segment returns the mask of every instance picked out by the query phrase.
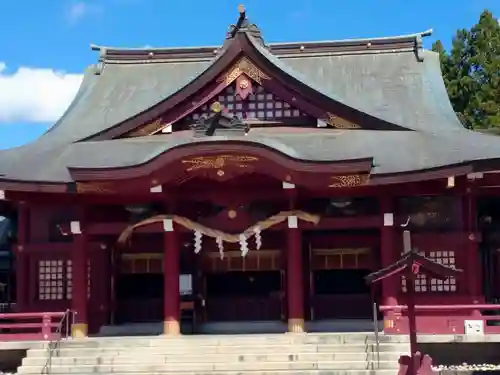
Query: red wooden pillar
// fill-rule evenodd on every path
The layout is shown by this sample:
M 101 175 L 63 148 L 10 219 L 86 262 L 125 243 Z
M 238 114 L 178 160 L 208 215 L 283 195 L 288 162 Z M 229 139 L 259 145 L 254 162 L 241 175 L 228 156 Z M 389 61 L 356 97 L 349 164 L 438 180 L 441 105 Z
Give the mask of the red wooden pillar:
M 180 267 L 179 250 L 176 233 L 174 230 L 174 222 L 170 219 L 163 220 L 164 238 L 164 254 L 163 261 L 164 283 L 164 334 L 169 335 L 176 335 L 180 334 L 180 287 L 179 283 L 180 273 Z
M 396 238 L 395 234 L 394 219 L 394 202 L 393 197 L 385 196 L 380 199 L 380 208 L 383 216 L 382 225 L 380 229 L 380 251 L 381 267 L 384 268 L 398 260 L 395 243 Z M 397 299 L 400 286 L 400 279 L 396 277 L 394 278 L 387 278 L 383 279 L 381 284 L 382 300 L 382 304 L 393 306 L 398 305 Z M 390 329 L 393 325 L 393 313 L 389 311 L 384 313 L 384 329 Z
M 77 338 L 86 337 L 88 332 L 88 260 L 87 237 L 83 231 L 82 226 L 80 221 L 74 221 L 70 223 L 73 237 L 73 245 L 71 250 L 72 270 L 72 294 L 71 309 L 75 315 L 74 319 L 74 323 L 72 327 L 72 337 Z
M 477 235 L 478 231 L 477 226 L 477 216 L 476 197 L 473 190 L 472 182 L 468 182 L 465 195 L 463 199 L 464 226 L 467 234 L 466 253 L 466 269 L 467 289 L 474 302 L 472 303 L 480 303 L 482 299 L 481 283 L 482 279 L 481 265 L 480 261 Z
M 28 205 L 24 202 L 19 202 L 18 211 L 18 219 L 17 248 L 15 252 L 16 258 L 15 257 L 16 265 L 16 303 L 18 311 L 26 311 L 29 307 L 29 300 L 30 292 L 29 288 L 30 284 L 30 277 L 34 277 L 36 275 L 31 275 L 29 268 L 29 257 L 26 251 L 26 246 L 29 241 L 29 235 L 30 221 Z
M 304 294 L 302 258 L 301 233 L 298 227 L 298 220 L 296 216 L 288 216 L 287 243 L 287 291 L 288 313 L 288 331 L 298 333 L 304 332 Z

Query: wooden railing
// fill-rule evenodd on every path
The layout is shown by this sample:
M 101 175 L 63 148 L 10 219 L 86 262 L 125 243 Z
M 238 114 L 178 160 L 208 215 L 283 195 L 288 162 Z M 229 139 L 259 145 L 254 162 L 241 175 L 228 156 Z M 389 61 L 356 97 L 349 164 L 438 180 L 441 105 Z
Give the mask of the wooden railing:
M 450 305 L 416 305 L 415 308 L 417 323 L 417 332 L 423 334 L 465 334 L 465 320 L 483 320 L 484 334 L 500 334 L 500 304 L 452 304 Z M 408 333 L 407 322 L 407 317 L 403 314 L 407 309 L 407 305 L 383 305 L 378 308 L 382 312 L 389 312 L 394 314 L 391 319 L 396 321 L 393 326 L 388 329 L 387 324 L 385 330 L 389 333 Z M 485 315 L 484 312 L 493 312 L 493 315 Z
M 16 341 L 39 340 L 49 341 L 60 338 L 62 334 L 69 334 L 69 331 L 64 332 L 58 329 L 62 320 L 65 316 L 66 312 L 62 312 L 22 313 L 4 313 L 0 314 L 0 341 Z

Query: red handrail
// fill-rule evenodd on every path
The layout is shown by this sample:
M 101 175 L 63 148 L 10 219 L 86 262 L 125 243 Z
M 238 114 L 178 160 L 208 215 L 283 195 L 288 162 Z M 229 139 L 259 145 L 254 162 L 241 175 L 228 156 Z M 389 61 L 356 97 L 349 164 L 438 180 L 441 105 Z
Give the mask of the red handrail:
M 456 305 L 415 305 L 415 311 L 438 311 L 461 310 L 500 310 L 500 304 L 458 304 Z M 398 310 L 402 311 L 407 309 L 407 305 L 383 305 L 379 307 L 380 312 Z
M 0 313 L 0 319 L 13 319 L 18 318 L 22 319 L 37 318 L 42 318 L 48 315 L 55 318 L 59 317 L 63 317 L 65 314 L 64 310 L 63 312 L 40 312 L 18 313 Z
M 60 333 L 58 329 L 67 312 L 29 312 L 27 313 L 0 313 L 0 341 L 41 340 L 50 340 L 56 338 Z

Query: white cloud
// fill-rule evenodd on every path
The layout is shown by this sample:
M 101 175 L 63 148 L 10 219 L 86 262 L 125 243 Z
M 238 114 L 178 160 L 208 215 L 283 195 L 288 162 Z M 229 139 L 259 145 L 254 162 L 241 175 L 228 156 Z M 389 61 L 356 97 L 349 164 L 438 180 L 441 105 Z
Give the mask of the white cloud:
M 76 1 L 71 3 L 67 11 L 67 15 L 69 22 L 73 24 L 76 23 L 85 17 L 91 15 L 101 13 L 103 10 L 102 6 L 95 4 L 90 3 L 86 1 Z
M 11 74 L 6 71 L 7 67 L 4 62 L 0 62 L 0 123 L 25 122 L 32 122 L 51 123 L 57 121 L 67 108 L 75 96 L 83 78 L 83 74 L 69 74 L 51 69 L 21 67 Z

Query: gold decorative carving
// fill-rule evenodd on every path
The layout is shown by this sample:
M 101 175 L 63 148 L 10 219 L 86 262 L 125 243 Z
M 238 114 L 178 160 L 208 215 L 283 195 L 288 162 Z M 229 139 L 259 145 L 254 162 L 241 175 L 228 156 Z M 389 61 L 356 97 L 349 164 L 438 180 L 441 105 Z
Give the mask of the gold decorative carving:
M 107 183 L 76 183 L 76 190 L 78 194 L 107 194 L 112 193 L 115 191 L 111 188 L 111 184 Z
M 328 187 L 336 188 L 340 188 L 355 187 L 359 186 L 366 185 L 369 179 L 369 174 L 355 174 L 351 175 L 347 175 L 331 176 L 332 183 Z
M 155 133 L 163 128 L 164 126 L 163 122 L 161 117 L 148 124 L 140 126 L 140 127 L 128 133 L 127 132 L 127 137 L 135 137 L 151 135 L 151 134 Z
M 223 82 L 227 85 L 231 84 L 234 81 L 242 74 L 244 74 L 259 84 L 262 84 L 262 81 L 272 79 L 257 67 L 247 58 L 243 57 L 226 73 L 219 77 L 217 81 L 219 82 Z
M 204 156 L 183 160 L 182 161 L 183 164 L 188 164 L 189 166 L 186 170 L 187 172 L 202 169 L 218 169 L 220 170 L 225 167 L 230 167 L 247 168 L 249 164 L 260 160 L 256 157 L 244 155 L 219 155 L 217 156 Z
M 340 129 L 357 129 L 361 128 L 359 125 L 347 120 L 340 117 L 334 114 L 328 112 L 327 114 L 327 118 L 325 121 L 327 124 L 335 128 Z

